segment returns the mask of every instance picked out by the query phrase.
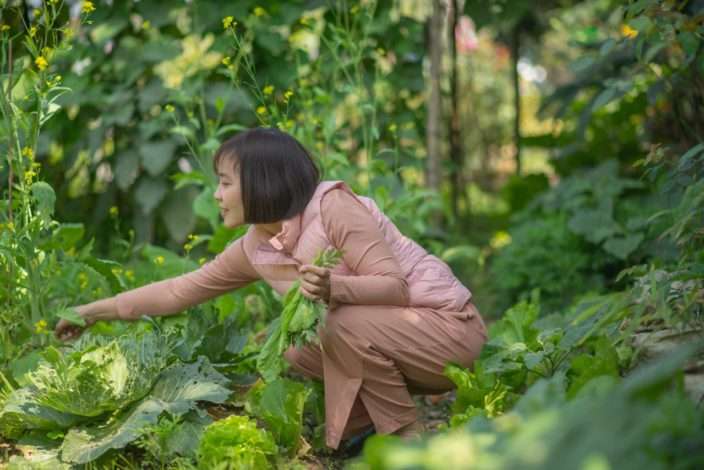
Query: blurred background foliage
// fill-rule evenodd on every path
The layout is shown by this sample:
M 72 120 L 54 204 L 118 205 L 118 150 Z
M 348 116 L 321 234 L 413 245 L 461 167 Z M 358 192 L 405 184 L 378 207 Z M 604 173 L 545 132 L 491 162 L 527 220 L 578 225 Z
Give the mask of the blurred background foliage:
M 54 99 L 54 113 L 38 135 L 33 157 L 41 164 L 40 177 L 55 189 L 55 219 L 83 225 L 81 239 L 94 241 L 95 254 L 124 262 L 146 244 L 162 246 L 197 260 L 219 251 L 237 233 L 221 227 L 212 197 L 215 182 L 209 160 L 220 142 L 239 130 L 258 125 L 278 126 L 296 135 L 314 153 L 326 177 L 346 179 L 359 193 L 373 196 L 405 232 L 451 263 L 462 279 L 476 291 L 476 300 L 489 317 L 497 314 L 537 287 L 549 307 L 567 306 L 576 294 L 617 289 L 616 275 L 630 264 L 677 257 L 677 245 L 656 236 L 664 220 L 649 217 L 676 204 L 687 185 L 672 185 L 664 192 L 658 179 L 643 181 L 641 160 L 656 151 L 666 160 L 691 148 L 701 139 L 700 2 L 636 2 L 631 6 L 611 0 L 542 2 L 539 7 L 528 1 L 463 2 L 379 1 L 348 2 L 298 1 L 259 3 L 246 0 L 226 5 L 207 1 L 162 3 L 153 1 L 96 3 L 88 22 L 78 23 L 80 2 L 66 2 L 55 20 L 74 24 L 64 49 L 54 50 L 45 70 L 68 91 Z M 22 32 L 40 35 L 51 30 L 32 2 L 4 2 L 2 24 L 11 42 L 12 59 L 18 63 L 31 54 L 20 41 Z M 440 95 L 439 114 L 428 112 L 427 95 L 435 72 Z M 432 37 L 443 39 L 439 66 L 432 70 L 428 48 Z M 442 179 L 434 188 L 426 174 L 432 161 L 439 161 Z M 13 97 L 20 104 L 30 99 L 30 87 L 18 86 Z M 432 119 L 439 119 L 438 136 L 427 135 Z M 0 176 L 6 190 L 8 167 L 3 165 Z M 445 21 L 432 23 L 438 13 Z

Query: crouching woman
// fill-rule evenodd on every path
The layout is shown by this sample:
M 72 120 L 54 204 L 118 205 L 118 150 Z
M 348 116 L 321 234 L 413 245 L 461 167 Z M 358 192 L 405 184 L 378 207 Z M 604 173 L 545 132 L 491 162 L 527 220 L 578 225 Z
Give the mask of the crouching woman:
M 400 232 L 371 199 L 356 195 L 341 181 L 320 181 L 318 168 L 304 147 L 293 137 L 276 129 L 256 128 L 241 133 L 223 143 L 213 158 L 219 184 L 215 195 L 226 227 L 251 224 L 245 235 L 228 246 L 220 255 L 193 272 L 156 282 L 76 308 L 89 325 L 98 320 L 136 319 L 143 315 L 170 315 L 261 279 L 282 295 L 299 278 L 303 296 L 328 304 L 326 324 L 320 332 L 320 344 L 288 349 L 285 356 L 295 370 L 324 383 L 327 445 L 336 449 L 343 440 L 373 426 L 378 434 L 417 435 L 421 429 L 412 395 L 445 392 L 454 386 L 442 373 L 448 361 L 471 367 L 487 339 L 486 328 L 468 289 L 457 280 L 447 265 Z M 311 265 L 318 251 L 334 247 L 343 253 L 342 261 L 331 270 Z M 56 336 L 64 340 L 76 337 L 83 330 L 62 320 L 56 327 Z

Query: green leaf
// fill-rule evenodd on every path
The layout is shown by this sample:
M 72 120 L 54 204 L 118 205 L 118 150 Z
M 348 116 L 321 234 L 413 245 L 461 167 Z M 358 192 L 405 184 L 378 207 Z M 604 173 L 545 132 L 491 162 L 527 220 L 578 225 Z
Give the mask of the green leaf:
M 137 154 L 132 152 L 127 153 L 121 153 L 116 156 L 115 173 L 115 179 L 119 188 L 125 191 L 132 185 L 137 178 L 140 169 L 139 162 L 139 158 Z
M 640 233 L 636 233 L 623 237 L 617 237 L 609 238 L 604 244 L 604 249 L 611 254 L 621 259 L 625 259 L 639 247 L 644 238 L 644 235 Z
M 193 202 L 193 210 L 195 214 L 207 220 L 213 229 L 219 225 L 219 221 L 220 215 L 218 205 L 214 198 L 214 189 L 208 186 L 203 188 L 203 189 Z
M 39 214 L 46 223 L 48 223 L 53 215 L 56 198 L 55 192 L 51 186 L 45 182 L 40 181 L 32 184 L 31 189 L 33 198 L 37 204 L 37 209 Z
M 158 176 L 169 166 L 174 156 L 176 145 L 172 140 L 162 140 L 160 141 L 155 141 L 142 143 L 139 150 L 143 166 L 151 176 Z
M 96 459 L 111 449 L 120 449 L 137 439 L 145 432 L 144 428 L 157 422 L 160 414 L 166 411 L 173 416 L 180 416 L 195 408 L 198 401 L 207 401 L 213 403 L 223 403 L 231 393 L 224 385 L 228 382 L 226 377 L 214 370 L 206 359 L 200 357 L 197 362 L 190 364 L 178 363 L 166 369 L 148 397 L 127 411 L 101 425 L 85 426 L 72 429 L 67 435 L 62 446 L 62 460 L 73 463 L 82 464 Z
M 304 407 L 309 391 L 303 384 L 282 378 L 267 384 L 260 384 L 249 391 L 247 398 L 247 406 L 249 412 L 266 422 L 268 428 L 272 433 L 277 443 L 287 449 L 290 455 L 294 454 L 299 444 L 302 428 L 302 420 Z
M 232 415 L 224 419 L 214 422 L 206 428 L 202 436 L 198 452 L 198 460 L 199 468 L 207 469 L 216 468 L 245 469 L 274 468 L 271 461 L 277 450 L 275 442 L 268 432 L 257 428 L 256 422 L 245 416 Z
M 145 213 L 150 213 L 161 203 L 168 190 L 167 184 L 162 180 L 158 180 L 150 178 L 142 178 L 139 183 L 135 191 L 135 198 L 142 208 Z
M 27 430 L 47 430 L 66 429 L 78 423 L 82 418 L 71 414 L 57 411 L 39 403 L 34 392 L 28 388 L 20 388 L 11 393 L 0 412 L 0 435 L 10 439 L 17 439 Z
M 86 326 L 86 322 L 84 318 L 78 314 L 78 312 L 73 308 L 66 308 L 56 313 L 56 317 L 66 320 L 72 324 L 84 327 Z

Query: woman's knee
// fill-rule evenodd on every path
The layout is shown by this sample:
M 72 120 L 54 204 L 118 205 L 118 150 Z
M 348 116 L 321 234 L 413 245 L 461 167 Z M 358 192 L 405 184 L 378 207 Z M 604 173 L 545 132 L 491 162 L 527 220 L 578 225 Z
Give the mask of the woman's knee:
M 360 321 L 365 310 L 365 306 L 351 305 L 342 305 L 329 312 L 326 317 L 324 328 L 320 332 L 320 340 L 323 345 L 334 343 L 346 336 L 353 335 L 357 332 L 362 322 Z

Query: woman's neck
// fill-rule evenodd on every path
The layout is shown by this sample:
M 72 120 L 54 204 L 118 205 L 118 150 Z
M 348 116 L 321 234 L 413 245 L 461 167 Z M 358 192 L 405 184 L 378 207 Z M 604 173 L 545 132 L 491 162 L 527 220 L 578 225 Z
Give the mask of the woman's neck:
M 282 228 L 282 222 L 274 222 L 276 223 L 264 224 L 256 224 L 257 229 L 267 234 L 272 237 L 276 235 L 281 232 Z

